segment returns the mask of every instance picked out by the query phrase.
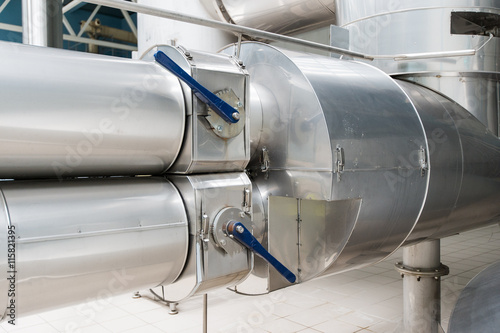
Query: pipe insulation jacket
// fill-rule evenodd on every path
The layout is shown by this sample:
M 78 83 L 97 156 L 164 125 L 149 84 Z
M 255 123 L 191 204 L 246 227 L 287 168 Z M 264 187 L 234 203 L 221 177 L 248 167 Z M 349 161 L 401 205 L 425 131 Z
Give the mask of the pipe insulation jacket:
M 70 176 L 89 176 L 159 174 L 167 170 L 176 158 L 183 140 L 185 116 L 184 98 L 178 79 L 155 63 L 87 54 L 55 49 L 34 47 L 11 43 L 0 43 L 0 53 L 2 57 L 0 64 L 0 98 L 2 105 L 0 112 L 0 178 L 62 178 Z
M 0 280 L 0 312 L 7 321 L 39 311 L 76 303 L 108 300 L 113 295 L 140 290 L 161 284 L 170 284 L 177 278 L 184 266 L 187 255 L 188 241 L 187 217 L 182 199 L 176 188 L 168 181 L 162 178 L 139 177 L 133 178 L 84 179 L 61 182 L 51 180 L 39 181 L 20 181 L 0 182 L 0 244 L 1 248 L 0 269 L 3 273 Z

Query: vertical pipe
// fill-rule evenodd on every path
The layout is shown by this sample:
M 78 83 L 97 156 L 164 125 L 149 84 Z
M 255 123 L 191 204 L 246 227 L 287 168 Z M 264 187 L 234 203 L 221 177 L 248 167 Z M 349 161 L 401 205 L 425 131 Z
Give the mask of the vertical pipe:
M 62 2 L 59 0 L 22 0 L 22 15 L 23 37 L 23 43 L 33 45 L 51 47 L 62 48 L 63 44 L 62 33 Z
M 418 272 L 429 272 L 439 270 L 440 266 L 440 240 L 431 240 L 403 248 L 403 265 L 407 270 L 411 270 L 416 274 L 405 274 L 403 282 L 404 296 L 404 333 L 417 333 L 421 332 L 436 333 L 440 332 L 441 309 L 440 306 L 441 297 L 440 290 L 440 278 L 435 276 L 418 275 Z
M 208 318 L 208 294 L 204 294 L 203 297 L 203 333 L 208 333 L 208 324 L 207 326 Z

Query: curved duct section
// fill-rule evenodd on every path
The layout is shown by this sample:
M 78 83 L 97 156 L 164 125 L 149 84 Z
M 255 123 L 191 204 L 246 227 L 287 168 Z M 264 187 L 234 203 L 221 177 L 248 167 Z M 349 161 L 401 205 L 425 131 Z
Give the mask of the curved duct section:
M 231 23 L 282 34 L 289 34 L 313 29 L 335 23 L 335 0 L 297 0 L 288 1 L 272 0 L 256 0 L 251 2 L 243 0 L 200 0 L 208 9 L 215 10 L 221 20 Z
M 254 183 L 262 196 L 263 208 L 268 216 L 268 223 L 264 234 L 271 253 L 291 267 L 297 267 L 299 281 L 306 281 L 320 274 L 357 268 L 378 261 L 398 248 L 412 230 L 421 212 L 428 185 L 428 173 L 422 172 L 420 163 L 416 165 L 403 163 L 399 156 L 426 154 L 427 142 L 418 114 L 401 89 L 391 78 L 375 68 L 364 64 L 280 50 L 260 43 L 244 43 L 241 47 L 241 57 L 250 75 L 250 82 L 260 99 L 262 122 L 258 137 L 252 137 L 251 142 L 259 142 L 248 168 L 253 171 Z M 269 271 L 270 283 L 261 289 L 276 289 L 283 282 Z M 404 182 L 391 183 L 390 173 L 399 171 L 407 176 Z M 237 290 L 250 293 L 255 287 L 239 285 Z M 226 49 L 227 54 L 232 54 L 233 49 Z M 286 234 L 287 241 L 279 241 Z
M 495 291 L 499 290 L 500 286 L 500 262 L 496 262 L 483 270 L 472 279 L 461 292 L 451 315 L 448 330 L 451 333 L 462 333 L 475 331 L 480 332 L 494 332 L 500 324 L 500 307 L 498 301 L 498 295 Z
M 255 116 L 251 138 L 253 154 L 248 167 L 260 198 L 261 207 L 254 205 L 254 210 L 265 213 L 268 222 L 255 220 L 255 229 L 272 254 L 291 267 L 296 267 L 299 282 L 318 276 L 363 267 L 386 257 L 401 246 L 430 238 L 444 237 L 460 231 L 496 222 L 500 219 L 499 201 L 500 151 L 498 139 L 486 130 L 480 122 L 463 108 L 435 92 L 408 82 L 394 80 L 376 68 L 364 64 L 281 50 L 259 43 L 242 43 L 241 57 L 249 73 L 252 89 L 260 103 L 252 102 L 251 119 Z M 253 294 L 265 292 L 289 285 L 263 262 L 256 261 L 253 275 L 236 289 L 240 292 Z M 234 50 L 229 48 L 223 52 L 231 55 Z
M 436 239 L 444 237 L 466 230 L 480 227 L 489 223 L 497 222 L 500 218 L 499 204 L 500 182 L 500 140 L 485 129 L 484 125 L 465 109 L 447 98 L 424 87 L 407 82 L 396 80 L 408 95 L 421 117 L 426 133 L 429 149 L 428 167 L 430 174 L 430 183 L 423 211 L 416 226 L 406 243 L 424 240 L 428 238 Z M 400 177 L 393 181 L 401 181 Z

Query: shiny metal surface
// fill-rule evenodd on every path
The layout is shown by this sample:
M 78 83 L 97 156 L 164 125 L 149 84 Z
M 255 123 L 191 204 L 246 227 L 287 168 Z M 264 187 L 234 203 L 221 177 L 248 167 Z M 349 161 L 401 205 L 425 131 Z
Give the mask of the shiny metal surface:
M 187 102 L 186 133 L 182 147 L 179 155 L 169 172 L 174 173 L 198 173 L 232 171 L 243 171 L 247 164 L 250 156 L 249 133 L 249 127 L 239 128 L 239 124 L 220 124 L 221 127 L 226 126 L 235 127 L 234 136 L 227 138 L 220 137 L 216 132 L 217 128 L 212 129 L 212 124 L 208 119 L 211 115 L 206 104 L 199 99 L 186 84 L 182 83 L 183 94 Z M 248 74 L 245 69 L 239 66 L 233 57 L 224 55 L 211 54 L 197 51 L 187 51 L 183 49 L 166 46 L 160 46 L 151 50 L 143 59 L 149 60 L 157 49 L 162 51 L 201 84 L 209 90 L 213 92 L 232 90 L 235 97 L 241 103 L 244 110 L 249 109 L 248 94 Z M 244 112 L 240 115 L 245 118 L 240 120 L 242 124 L 249 124 L 249 114 Z M 222 127 L 221 132 L 226 131 Z
M 2 42 L 0 48 L 2 54 L 0 92 L 2 107 L 0 111 L 0 178 L 25 178 L 116 175 L 159 174 L 167 170 L 176 158 L 183 139 L 185 115 L 184 100 L 178 79 L 156 64 L 47 48 L 42 48 Z
M 33 45 L 63 48 L 62 2 L 58 0 L 22 0 L 22 25 L 23 43 Z
M 449 73 L 417 73 L 397 76 L 398 79 L 415 82 L 443 94 L 463 107 L 473 115 L 495 135 L 500 136 L 499 128 L 500 122 L 500 73 L 467 72 Z
M 222 173 L 216 174 L 180 176 L 169 176 L 171 180 L 179 190 L 187 210 L 189 221 L 189 252 L 186 265 L 178 279 L 172 284 L 164 283 L 165 300 L 176 302 L 191 296 L 203 294 L 212 289 L 223 287 L 234 286 L 243 280 L 249 273 L 253 266 L 253 255 L 241 246 L 235 247 L 233 253 L 228 253 L 217 244 L 211 234 L 215 220 L 221 212 L 229 207 L 243 210 L 243 200 L 245 189 L 251 189 L 252 185 L 245 173 Z M 251 219 L 252 213 L 247 216 Z M 228 238 L 227 241 L 235 241 Z
M 277 0 L 255 0 L 250 2 L 243 0 L 202 0 L 207 6 L 211 6 L 216 9 L 221 19 L 241 25 L 282 34 L 287 34 L 299 31 L 308 30 L 335 23 L 335 0 L 291 0 L 287 1 Z
M 213 239 L 216 245 L 221 248 L 226 252 L 231 255 L 235 253 L 241 252 L 243 249 L 243 245 L 240 243 L 229 239 L 227 229 L 227 224 L 232 221 L 236 221 L 243 224 L 248 229 L 252 229 L 252 222 L 250 218 L 247 214 L 241 213 L 243 212 L 241 209 L 233 207 L 229 207 L 221 210 L 215 217 L 210 229 L 211 229 L 210 235 Z
M 445 237 L 457 232 L 482 226 L 500 220 L 500 144 L 500 140 L 489 131 L 471 114 L 454 102 L 430 90 L 412 83 L 397 80 L 396 82 L 404 89 L 415 106 L 422 120 L 429 143 L 429 162 L 430 183 L 428 193 L 423 211 L 415 228 L 406 242 L 420 241 L 428 237 L 433 238 Z
M 261 242 L 273 256 L 293 272 L 297 277 L 297 283 L 305 282 L 319 275 L 333 264 L 345 246 L 355 226 L 359 212 L 361 203 L 361 199 L 355 199 L 334 201 L 299 199 L 292 196 L 286 197 L 272 195 L 267 197 L 266 216 L 268 216 L 268 223 L 263 223 L 263 228 L 254 227 L 254 234 L 262 238 Z M 245 294 L 262 294 L 292 285 L 274 269 L 266 263 L 254 256 L 254 269 L 250 277 L 236 286 L 236 291 Z M 259 211 L 265 207 L 254 206 L 254 210 Z M 296 177 L 292 179 L 298 182 L 300 178 Z
M 337 0 L 337 23 L 350 31 L 350 50 L 361 51 L 373 55 L 397 54 L 431 52 L 445 52 L 476 48 L 487 42 L 474 56 L 451 57 L 442 59 L 421 59 L 394 61 L 390 60 L 375 60 L 372 64 L 392 75 L 403 74 L 404 78 L 412 80 L 444 94 L 461 105 L 474 115 L 498 137 L 498 117 L 500 110 L 498 99 L 500 89 L 498 77 L 500 70 L 498 59 L 500 55 L 500 44 L 498 36 L 490 39 L 488 33 L 478 34 L 459 34 L 454 28 L 452 14 L 459 12 L 474 13 L 478 15 L 500 15 L 500 4 L 493 0 L 454 0 L 394 1 L 374 0 L 370 1 L 358 0 Z M 468 21 L 468 27 L 474 28 L 477 24 Z
M 350 31 L 350 43 L 352 51 L 361 50 L 366 53 L 376 55 L 416 53 L 446 51 L 454 51 L 473 48 L 488 40 L 489 36 L 451 34 L 451 12 L 463 11 L 493 13 L 500 14 L 500 8 L 496 0 L 437 0 L 410 1 L 398 0 L 393 1 L 375 0 L 337 0 L 337 15 L 338 25 Z M 390 74 L 429 71 L 439 72 L 452 71 L 486 71 L 497 72 L 500 68 L 496 60 L 499 51 L 497 38 L 493 38 L 479 53 L 474 56 L 445 59 L 421 59 L 412 61 L 375 60 L 372 64 Z
M 154 0 L 138 0 L 136 4 L 156 8 L 147 12 L 138 11 L 137 17 L 138 39 L 138 55 L 141 56 L 148 52 L 149 49 L 157 45 L 170 45 L 174 46 L 181 45 L 188 49 L 192 49 L 201 50 L 209 52 L 216 52 L 222 47 L 238 40 L 231 32 L 215 29 L 208 27 L 165 18 L 154 15 L 164 10 L 170 11 L 174 11 L 178 14 L 192 16 L 204 19 L 214 20 L 217 16 L 214 10 L 210 11 L 204 8 L 200 1 Z M 116 5 L 128 4 L 126 2 L 117 0 Z
M 460 294 L 454 309 L 451 315 L 447 332 L 452 333 L 480 332 L 491 333 L 496 332 L 500 326 L 500 300 L 498 291 L 500 290 L 500 262 L 497 262 L 482 271 L 469 282 Z
M 0 203 L 0 222 L 2 226 L 1 247 L 4 251 L 8 240 L 7 225 L 14 226 L 15 252 L 4 252 L 3 257 L 7 258 L 7 253 L 15 253 L 15 296 L 9 297 L 15 301 L 17 316 L 92 299 L 108 298 L 115 294 L 135 291 L 164 283 L 171 283 L 177 278 L 184 266 L 188 249 L 188 229 L 187 218 L 182 199 L 177 190 L 170 182 L 160 178 L 139 178 L 83 179 L 63 182 L 53 181 L 26 181 L 0 182 L 0 189 L 5 201 Z M 3 274 L 0 284 L 2 297 L 7 294 L 7 275 Z M 2 268 L 4 272 L 12 270 L 12 266 L 6 267 L 7 262 L 2 259 Z M 4 302 L 1 312 L 4 313 L 7 302 Z
M 268 246 L 271 253 L 288 267 L 293 267 L 298 277 L 298 282 L 305 282 L 321 274 L 335 262 L 346 245 L 355 227 L 360 209 L 361 199 L 357 199 L 333 201 L 298 199 L 291 197 L 281 197 L 273 195 L 268 197 L 269 224 L 268 229 Z M 269 269 L 269 291 L 289 286 L 288 282 L 281 277 L 275 270 Z
M 258 43 L 243 43 L 241 51 L 241 56 L 250 74 L 251 84 L 261 99 L 263 122 L 259 137 L 250 139 L 260 144 L 248 167 L 255 171 L 257 184 L 265 202 L 272 196 L 329 201 L 361 199 L 361 205 L 354 230 L 345 247 L 336 260 L 325 270 L 329 273 L 363 266 L 378 260 L 394 251 L 404 240 L 412 229 L 421 211 L 427 188 L 428 174 L 421 175 L 421 165 L 409 163 L 409 158 L 427 145 L 419 117 L 403 91 L 386 75 L 373 67 L 358 63 L 283 51 Z M 268 151 L 270 162 L 268 177 L 260 171 L 260 153 L 264 146 Z M 341 169 L 338 168 L 340 154 L 346 157 Z M 310 271 L 303 274 L 310 277 L 317 274 Z M 319 255 L 318 262 L 325 259 Z M 393 181 L 400 176 L 402 181 Z
M 408 333 L 419 333 L 423 332 L 434 333 L 442 333 L 441 322 L 441 282 L 439 276 L 420 276 L 412 274 L 404 274 L 403 279 L 403 332 Z M 403 265 L 408 269 L 415 271 L 439 271 L 440 265 L 440 239 L 436 240 L 431 240 L 403 248 Z
M 161 8 L 138 3 L 119 0 L 89 0 L 85 2 L 108 6 L 114 8 L 122 9 L 152 16 L 171 19 L 176 21 L 189 23 L 201 26 L 209 27 L 231 32 L 238 34 L 243 34 L 254 37 L 277 41 L 282 41 L 302 45 L 321 50 L 362 58 L 371 59 L 369 56 L 355 52 L 349 50 L 309 41 L 256 29 L 242 26 L 208 19 Z M 177 43 L 177 36 L 170 40 L 173 46 Z M 197 48 L 196 44 L 191 47 Z M 157 0 L 162 2 L 165 0 Z M 174 4 L 179 2 L 174 1 Z M 164 43 L 167 41 L 161 41 Z

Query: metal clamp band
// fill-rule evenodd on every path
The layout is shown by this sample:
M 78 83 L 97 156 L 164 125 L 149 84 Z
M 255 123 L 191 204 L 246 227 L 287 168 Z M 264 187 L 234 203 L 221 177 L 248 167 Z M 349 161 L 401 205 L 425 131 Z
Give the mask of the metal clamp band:
M 414 268 L 409 266 L 405 266 L 402 262 L 398 262 L 395 264 L 395 268 L 404 278 L 404 275 L 416 276 L 419 281 L 421 277 L 422 278 L 433 278 L 437 279 L 438 278 L 449 274 L 449 267 L 440 263 L 439 267 L 431 269 L 426 269 Z

